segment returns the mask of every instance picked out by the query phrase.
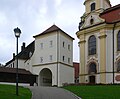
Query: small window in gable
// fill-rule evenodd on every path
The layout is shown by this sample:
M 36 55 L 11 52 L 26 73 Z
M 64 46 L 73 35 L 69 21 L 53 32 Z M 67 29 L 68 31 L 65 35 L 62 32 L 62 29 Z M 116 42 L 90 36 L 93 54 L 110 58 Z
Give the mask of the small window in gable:
M 91 5 L 91 11 L 95 10 L 95 5 L 97 4 L 93 3 Z
M 92 25 L 94 23 L 94 19 L 92 18 L 91 17 L 90 24 Z

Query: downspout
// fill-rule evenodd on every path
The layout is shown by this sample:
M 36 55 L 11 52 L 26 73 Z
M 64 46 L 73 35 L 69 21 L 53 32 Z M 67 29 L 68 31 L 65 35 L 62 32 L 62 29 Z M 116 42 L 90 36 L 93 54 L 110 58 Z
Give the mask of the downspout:
M 114 23 L 113 28 L 112 37 L 113 35 L 113 85 L 115 81 L 114 80 L 114 34 L 116 23 Z
M 57 30 L 57 87 L 58 85 L 58 76 L 59 78 L 58 71 L 58 67 L 59 55 L 59 32 Z

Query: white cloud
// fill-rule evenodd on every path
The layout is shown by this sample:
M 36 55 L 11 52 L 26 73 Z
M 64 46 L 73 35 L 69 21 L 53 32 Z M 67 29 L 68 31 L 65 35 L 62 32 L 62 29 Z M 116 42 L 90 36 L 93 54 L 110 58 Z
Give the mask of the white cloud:
M 63 0 L 55 0 L 56 4 L 55 4 L 57 7 L 61 5 L 62 1 Z
M 79 56 L 78 51 L 79 53 L 78 43 L 77 45 L 78 40 L 75 33 L 78 29 L 78 25 L 80 20 L 80 18 L 83 14 L 85 10 L 84 8 L 85 8 L 83 4 L 85 0 L 21 0 L 19 3 L 18 0 L 0 0 L 0 48 L 1 48 L 0 52 L 0 56 L 3 56 L 0 58 L 0 62 L 4 63 L 9 60 L 11 59 L 13 51 L 14 53 L 15 51 L 15 38 L 13 33 L 13 29 L 17 27 L 17 26 L 21 29 L 22 33 L 20 38 L 19 41 L 20 47 L 21 45 L 21 44 L 24 40 L 27 44 L 27 45 L 35 39 L 31 36 L 33 36 L 42 32 L 49 27 L 54 24 L 58 25 L 62 29 L 66 32 L 72 36 L 77 39 L 75 42 L 74 40 L 74 60 L 77 61 L 79 60 Z M 120 3 L 120 0 L 110 0 L 112 5 L 116 5 L 116 4 Z

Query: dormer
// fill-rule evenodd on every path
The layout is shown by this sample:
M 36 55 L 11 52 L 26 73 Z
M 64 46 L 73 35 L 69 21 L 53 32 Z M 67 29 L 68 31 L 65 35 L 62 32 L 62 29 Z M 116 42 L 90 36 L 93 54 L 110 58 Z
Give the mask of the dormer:
M 86 9 L 85 14 L 88 14 L 94 11 L 96 11 L 99 12 L 97 11 L 101 12 L 105 10 L 106 9 L 111 7 L 110 1 L 108 0 L 85 0 L 84 4 Z

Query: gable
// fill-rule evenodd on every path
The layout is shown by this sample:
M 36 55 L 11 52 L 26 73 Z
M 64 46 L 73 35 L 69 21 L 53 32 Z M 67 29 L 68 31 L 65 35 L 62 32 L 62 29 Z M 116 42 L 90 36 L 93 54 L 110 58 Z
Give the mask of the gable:
M 101 23 L 105 21 L 105 20 L 99 17 L 99 13 L 90 13 L 85 19 L 85 21 L 81 28 L 81 29 L 92 26 L 93 25 Z

